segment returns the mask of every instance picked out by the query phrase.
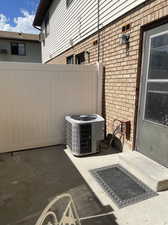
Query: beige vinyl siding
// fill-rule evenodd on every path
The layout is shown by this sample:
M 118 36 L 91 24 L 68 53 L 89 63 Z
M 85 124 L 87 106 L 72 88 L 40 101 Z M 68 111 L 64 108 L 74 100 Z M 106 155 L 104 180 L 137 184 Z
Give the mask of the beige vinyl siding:
M 43 62 L 45 62 L 50 59 L 60 54 L 64 51 L 71 47 L 72 47 L 72 43 L 76 44 L 90 35 L 97 31 L 98 19 L 98 9 L 97 5 L 98 1 L 96 0 L 74 0 L 67 9 L 66 4 L 66 0 L 55 0 L 51 6 L 49 11 L 50 15 L 50 33 L 45 41 L 45 45 L 42 44 Z M 127 12 L 146 0 L 100 0 L 100 28 L 104 27 L 111 22 Z

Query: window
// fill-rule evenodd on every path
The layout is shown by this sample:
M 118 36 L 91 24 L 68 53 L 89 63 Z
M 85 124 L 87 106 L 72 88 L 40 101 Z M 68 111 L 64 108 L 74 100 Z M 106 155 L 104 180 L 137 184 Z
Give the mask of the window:
M 44 21 L 45 31 L 45 36 L 47 37 L 49 34 L 49 27 L 50 29 L 49 24 L 49 12 L 48 12 L 45 17 Z
M 75 63 L 78 64 L 84 64 L 85 62 L 85 52 L 81 52 L 83 53 L 78 53 L 80 54 L 76 55 L 75 59 Z
M 167 64 L 168 58 L 168 33 L 165 33 L 160 35 L 152 37 L 151 39 L 150 52 L 149 65 L 148 74 L 147 85 L 146 102 L 144 119 L 149 120 L 147 121 L 152 121 L 159 124 L 168 126 L 168 81 L 167 83 L 168 77 L 168 62 Z
M 145 119 L 148 120 L 161 124 L 168 126 L 168 88 L 168 84 L 167 82 L 163 83 L 156 82 L 152 83 L 148 83 L 147 90 L 146 102 Z
M 150 58 L 149 71 L 149 79 L 168 79 L 168 41 L 168 33 L 167 33 L 152 38 L 151 41 Z
M 70 55 L 72 56 L 68 56 L 66 59 L 66 63 L 69 64 L 74 64 L 74 55 Z
M 16 43 L 18 42 L 14 43 L 15 42 L 11 43 L 11 53 L 12 55 L 25 56 L 26 54 L 25 48 L 25 44 L 23 43 Z
M 66 6 L 69 7 L 70 5 L 73 1 L 74 0 L 66 0 Z

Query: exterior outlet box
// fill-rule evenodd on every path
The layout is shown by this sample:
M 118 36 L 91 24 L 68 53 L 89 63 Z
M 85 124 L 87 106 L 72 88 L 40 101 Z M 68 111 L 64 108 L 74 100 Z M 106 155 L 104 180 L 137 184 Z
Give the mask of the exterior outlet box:
M 125 134 L 127 140 L 130 140 L 130 136 L 131 126 L 131 122 L 129 121 L 122 121 L 121 124 L 121 131 L 124 135 Z

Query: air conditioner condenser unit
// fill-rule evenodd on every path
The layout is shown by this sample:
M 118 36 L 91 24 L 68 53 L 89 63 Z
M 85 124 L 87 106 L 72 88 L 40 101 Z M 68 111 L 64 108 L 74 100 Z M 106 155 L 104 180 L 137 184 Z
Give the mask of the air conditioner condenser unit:
M 104 120 L 101 116 L 93 114 L 95 115 L 77 115 L 67 116 L 65 117 L 66 123 L 66 142 L 67 146 L 71 151 L 73 155 L 78 156 L 82 156 L 92 154 L 99 152 L 100 148 L 100 141 L 104 140 L 104 132 L 105 122 Z

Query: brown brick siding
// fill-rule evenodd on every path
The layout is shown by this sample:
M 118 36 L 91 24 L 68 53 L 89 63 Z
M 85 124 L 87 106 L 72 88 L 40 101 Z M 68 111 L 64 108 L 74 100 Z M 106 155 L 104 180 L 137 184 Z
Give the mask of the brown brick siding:
M 110 132 L 112 129 L 113 119 L 126 120 L 131 120 L 131 140 L 127 143 L 132 147 L 134 136 L 134 118 L 135 114 L 137 77 L 139 54 L 140 30 L 141 26 L 149 23 L 167 15 L 168 15 L 168 0 L 159 0 L 151 1 L 147 0 L 146 3 L 140 6 L 133 10 L 128 14 L 124 16 L 117 21 L 103 29 L 100 34 L 100 62 L 102 62 L 105 67 L 105 109 L 107 124 L 107 132 Z M 62 63 L 66 63 L 66 57 L 73 54 L 78 54 L 79 52 L 86 51 L 90 52 L 90 63 L 95 63 L 97 60 L 97 46 L 93 46 L 93 41 L 97 39 L 97 34 L 80 43 L 75 46 L 61 55 L 53 59 L 47 63 L 57 64 Z M 119 41 L 119 35 L 121 34 L 121 30 L 122 26 L 129 23 L 131 24 L 130 37 L 130 45 L 129 54 L 127 57 L 126 54 L 125 45 L 121 45 Z

